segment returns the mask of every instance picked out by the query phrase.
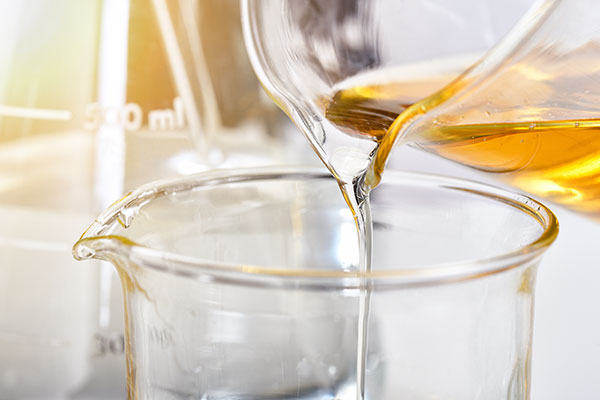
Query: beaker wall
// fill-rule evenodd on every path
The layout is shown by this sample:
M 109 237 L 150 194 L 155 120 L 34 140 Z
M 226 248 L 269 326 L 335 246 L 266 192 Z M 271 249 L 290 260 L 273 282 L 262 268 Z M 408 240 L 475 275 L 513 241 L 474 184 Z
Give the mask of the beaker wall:
M 136 268 L 135 283 L 128 281 L 125 298 L 129 322 L 133 375 L 130 379 L 130 397 L 143 399 L 216 397 L 229 398 L 355 399 L 356 381 L 357 329 L 360 295 L 359 290 L 301 290 L 254 287 L 225 283 L 199 281 L 168 273 Z M 474 281 L 414 289 L 371 291 L 366 382 L 367 398 L 396 399 L 400 397 L 421 398 L 475 398 L 484 392 L 488 398 L 527 399 L 529 394 L 531 327 L 535 265 L 526 266 Z

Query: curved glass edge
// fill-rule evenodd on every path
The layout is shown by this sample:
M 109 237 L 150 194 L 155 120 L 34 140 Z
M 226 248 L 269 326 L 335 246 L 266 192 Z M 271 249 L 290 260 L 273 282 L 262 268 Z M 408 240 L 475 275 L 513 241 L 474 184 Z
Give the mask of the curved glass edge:
M 281 287 L 294 286 L 309 289 L 360 289 L 368 286 L 387 287 L 415 287 L 471 280 L 537 262 L 558 235 L 559 227 L 558 220 L 552 211 L 540 202 L 525 195 L 475 181 L 425 173 L 394 171 L 387 171 L 383 183 L 403 182 L 419 186 L 435 186 L 446 189 L 465 191 L 490 198 L 517 208 L 534 218 L 544 229 L 535 240 L 511 252 L 488 258 L 437 264 L 427 268 L 360 272 L 351 272 L 336 270 L 269 268 L 252 265 L 228 264 L 155 250 L 118 235 L 107 234 L 106 230 L 117 223 L 126 228 L 127 210 L 140 207 L 153 198 L 175 192 L 219 184 L 278 179 L 334 179 L 325 168 L 285 166 L 229 170 L 225 169 L 211 171 L 174 179 L 162 180 L 147 184 L 125 195 L 113 204 L 94 221 L 73 246 L 73 254 L 76 259 L 103 258 L 103 253 L 116 254 L 152 269 L 191 278 L 196 278 L 258 286 Z

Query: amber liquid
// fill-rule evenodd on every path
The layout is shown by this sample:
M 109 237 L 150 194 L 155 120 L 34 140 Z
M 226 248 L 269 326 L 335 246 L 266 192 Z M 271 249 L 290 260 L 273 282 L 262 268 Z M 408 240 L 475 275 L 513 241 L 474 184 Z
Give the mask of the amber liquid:
M 485 114 L 482 109 L 465 110 L 463 115 L 439 119 L 404 138 L 404 142 L 468 166 L 497 174 L 503 180 L 530 193 L 600 219 L 600 119 L 553 120 L 549 121 L 533 119 L 522 122 L 476 123 L 461 123 L 474 113 Z M 456 81 L 433 96 L 419 100 L 419 95 L 423 96 L 438 86 L 443 79 L 401 82 L 354 87 L 336 92 L 326 104 L 325 117 L 340 129 L 348 133 L 361 135 L 378 142 L 378 149 L 372 164 L 371 181 L 366 182 L 372 187 L 377 186 L 390 152 L 404 123 L 414 117 L 429 112 L 457 92 L 466 82 Z M 535 108 L 520 107 L 519 118 L 528 113 L 532 115 L 539 114 Z M 501 121 L 515 116 L 514 111 L 496 117 Z M 509 75 L 505 79 L 511 80 L 513 85 L 519 85 L 516 75 Z

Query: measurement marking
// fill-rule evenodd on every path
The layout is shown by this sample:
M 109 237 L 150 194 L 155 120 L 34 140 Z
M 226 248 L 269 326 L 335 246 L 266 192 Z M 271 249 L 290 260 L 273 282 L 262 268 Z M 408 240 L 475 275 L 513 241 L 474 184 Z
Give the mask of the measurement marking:
M 50 120 L 58 120 L 67 121 L 72 119 L 72 113 L 67 110 L 59 110 L 35 108 L 16 107 L 12 106 L 0 105 L 0 116 L 7 116 L 12 117 L 33 119 Z

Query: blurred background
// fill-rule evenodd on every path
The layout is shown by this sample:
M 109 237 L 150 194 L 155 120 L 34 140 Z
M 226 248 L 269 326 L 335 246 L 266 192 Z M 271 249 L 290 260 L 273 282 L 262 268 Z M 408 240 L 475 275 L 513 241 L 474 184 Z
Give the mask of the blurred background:
M 122 399 L 126 390 L 120 286 L 111 266 L 72 261 L 71 246 L 100 211 L 130 189 L 152 180 L 194 173 L 209 169 L 277 164 L 321 165 L 305 139 L 264 93 L 245 54 L 238 0 L 95 0 L 77 1 L 29 0 L 19 2 L 0 0 L 0 231 L 0 399 Z M 541 265 L 538 277 L 533 362 L 533 399 L 600 399 L 600 382 L 595 375 L 600 369 L 600 249 L 595 246 L 600 225 L 555 206 L 562 232 Z M 495 183 L 494 178 L 408 147 L 395 150 L 390 163 L 392 168 L 439 173 Z M 505 7 L 524 7 L 525 1 L 507 1 Z
M 263 92 L 248 61 L 243 42 L 238 1 L 73 0 L 65 1 L 35 0 L 16 2 L 1 0 L 0 5 L 0 163 L 0 387 L 0 399 L 41 398 L 124 398 L 125 379 L 121 287 L 111 265 L 75 263 L 70 248 L 100 211 L 129 190 L 149 181 L 217 168 L 305 162 L 318 164 L 302 137 Z

